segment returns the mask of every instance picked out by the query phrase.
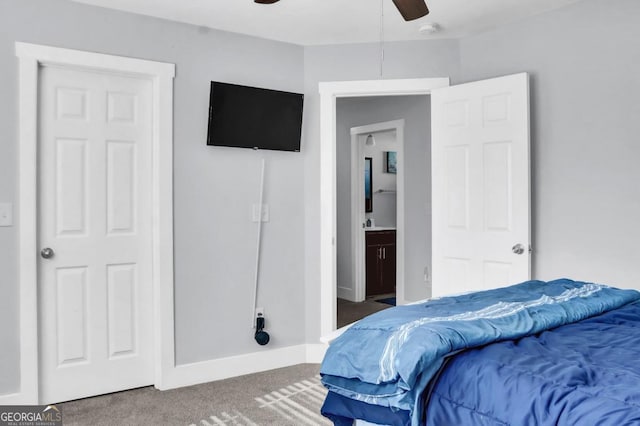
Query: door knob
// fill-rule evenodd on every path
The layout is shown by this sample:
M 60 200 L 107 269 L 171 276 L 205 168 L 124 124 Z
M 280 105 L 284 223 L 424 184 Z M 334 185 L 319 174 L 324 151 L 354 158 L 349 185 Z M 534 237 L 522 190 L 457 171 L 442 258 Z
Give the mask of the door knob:
M 514 253 L 518 255 L 522 255 L 524 253 L 525 249 L 523 245 L 521 244 L 517 244 L 512 247 L 513 254 Z
M 54 253 L 53 249 L 49 248 L 43 248 L 40 253 L 42 258 L 47 259 L 49 259 L 53 257 L 55 253 Z

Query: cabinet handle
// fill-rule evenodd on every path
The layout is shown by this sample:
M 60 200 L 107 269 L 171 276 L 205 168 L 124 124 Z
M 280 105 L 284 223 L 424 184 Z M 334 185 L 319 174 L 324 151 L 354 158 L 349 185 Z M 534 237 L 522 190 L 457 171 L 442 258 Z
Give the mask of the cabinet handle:
M 380 259 L 381 259 L 382 255 L 381 257 L 381 250 L 383 250 L 379 247 L 377 250 L 377 258 Z
M 383 259 L 386 259 L 386 248 L 387 247 L 383 248 Z

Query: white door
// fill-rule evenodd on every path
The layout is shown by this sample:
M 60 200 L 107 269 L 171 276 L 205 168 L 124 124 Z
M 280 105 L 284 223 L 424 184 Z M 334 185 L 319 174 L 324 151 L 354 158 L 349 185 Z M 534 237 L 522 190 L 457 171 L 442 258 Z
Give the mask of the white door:
M 440 89 L 432 91 L 432 121 L 433 291 L 434 296 L 499 287 L 528 280 L 530 276 L 530 173 L 529 150 L 529 98 L 528 75 L 524 73 Z
M 40 71 L 39 92 L 39 168 L 38 229 L 39 249 L 51 249 L 41 253 L 39 267 L 40 403 L 52 403 L 153 384 L 151 249 L 151 81 L 111 74 L 44 66 Z

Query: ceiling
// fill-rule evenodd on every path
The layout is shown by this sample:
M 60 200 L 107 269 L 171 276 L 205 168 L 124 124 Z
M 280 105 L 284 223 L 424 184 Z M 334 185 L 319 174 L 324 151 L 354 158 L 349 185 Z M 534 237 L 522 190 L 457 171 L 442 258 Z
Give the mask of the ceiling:
M 427 16 L 411 22 L 404 22 L 391 0 L 283 0 L 271 5 L 256 4 L 253 0 L 73 0 L 73 1 L 176 21 L 301 45 L 315 45 L 372 42 L 379 42 L 382 36 L 385 41 L 414 40 L 445 38 L 458 38 L 490 29 L 550 10 L 562 7 L 581 0 L 426 0 L 431 13 Z M 419 28 L 428 23 L 436 23 L 441 29 L 437 32 L 428 36 L 419 32 Z M 382 8 L 384 18 L 383 33 L 380 25 Z

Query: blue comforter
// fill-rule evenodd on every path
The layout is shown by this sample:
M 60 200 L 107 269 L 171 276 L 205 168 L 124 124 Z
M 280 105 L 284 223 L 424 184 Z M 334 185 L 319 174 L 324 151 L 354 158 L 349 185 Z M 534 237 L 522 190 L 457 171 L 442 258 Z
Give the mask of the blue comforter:
M 497 343 L 462 353 L 451 359 L 435 384 L 426 413 L 428 425 L 582 425 L 619 426 L 640 424 L 640 302 L 635 302 L 616 310 L 576 323 L 517 340 Z
M 414 425 L 419 424 L 423 413 L 423 394 L 445 361 L 452 355 L 466 349 L 479 347 L 490 343 L 528 336 L 563 325 L 579 321 L 620 307 L 640 299 L 640 293 L 629 290 L 621 290 L 590 283 L 558 280 L 550 282 L 532 281 L 506 288 L 435 300 L 424 304 L 399 307 L 381 312 L 364 319 L 349 329 L 329 347 L 321 368 L 323 384 L 331 391 L 328 397 L 342 401 L 348 400 L 377 410 L 362 410 L 374 413 L 381 410 L 406 414 Z

